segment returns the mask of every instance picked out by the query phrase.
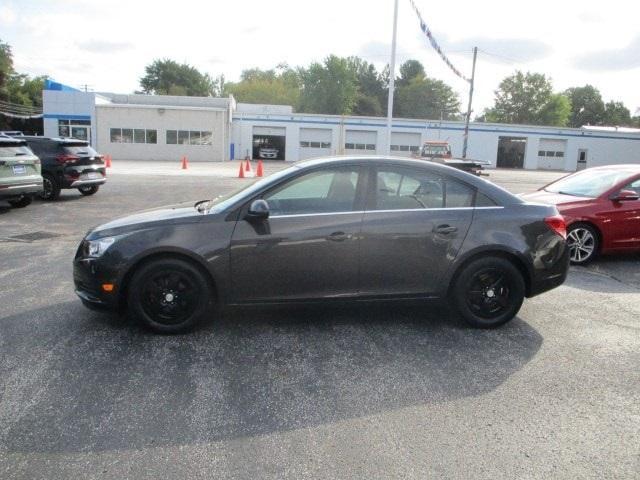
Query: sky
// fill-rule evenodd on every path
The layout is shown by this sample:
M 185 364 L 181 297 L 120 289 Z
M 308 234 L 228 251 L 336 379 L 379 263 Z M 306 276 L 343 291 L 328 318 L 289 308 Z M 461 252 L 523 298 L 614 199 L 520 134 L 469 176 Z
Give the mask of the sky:
M 146 65 L 158 58 L 169 58 L 190 64 L 214 77 L 223 74 L 230 81 L 237 80 L 243 69 L 257 67 L 267 69 L 286 61 L 290 66 L 306 65 L 332 54 L 343 56 L 358 55 L 382 68 L 389 60 L 392 31 L 393 0 L 258 0 L 154 2 L 141 1 L 55 0 L 3 0 L 0 4 L 0 39 L 13 47 L 15 70 L 32 75 L 48 75 L 55 80 L 76 87 L 87 85 L 94 91 L 129 93 L 137 90 Z M 473 110 L 476 115 L 493 104 L 494 92 L 503 78 L 517 69 L 548 74 L 556 91 L 591 83 L 600 90 L 605 101 L 620 100 L 635 114 L 640 114 L 640 1 L 540 0 L 533 2 L 487 0 L 479 1 L 448 1 L 414 0 L 426 22 L 454 65 L 470 76 L 473 46 L 479 47 Z M 417 59 L 424 65 L 428 75 L 443 80 L 459 94 L 462 106 L 467 106 L 468 84 L 454 75 L 437 55 L 421 32 L 417 18 L 408 0 L 399 0 L 397 66 L 407 59 Z

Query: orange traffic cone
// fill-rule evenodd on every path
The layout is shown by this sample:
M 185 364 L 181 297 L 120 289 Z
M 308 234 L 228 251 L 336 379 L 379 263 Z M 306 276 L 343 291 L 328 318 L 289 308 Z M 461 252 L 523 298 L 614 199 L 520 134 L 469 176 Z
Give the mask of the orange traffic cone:
M 112 164 L 112 160 L 111 155 L 106 155 L 105 158 L 105 167 L 107 168 L 111 168 Z
M 257 177 L 263 177 L 263 164 L 262 160 L 259 160 L 258 162 L 256 174 Z
M 185 156 L 183 156 L 181 162 L 181 169 L 185 170 L 188 169 L 188 164 L 187 157 Z
M 241 162 L 240 161 L 240 166 L 238 176 L 238 178 L 245 178 L 244 169 L 243 163 Z
M 247 159 L 245 162 L 245 171 L 247 172 L 251 172 L 251 165 L 249 160 Z

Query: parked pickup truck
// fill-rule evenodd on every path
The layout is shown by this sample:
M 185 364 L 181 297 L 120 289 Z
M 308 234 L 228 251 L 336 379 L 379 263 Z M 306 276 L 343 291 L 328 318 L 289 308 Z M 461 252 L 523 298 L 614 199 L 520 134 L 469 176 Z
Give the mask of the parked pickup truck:
M 489 162 L 478 160 L 474 160 L 458 158 L 454 158 L 451 152 L 451 148 L 448 142 L 444 141 L 425 141 L 419 153 L 416 157 L 424 160 L 442 164 L 465 171 L 478 176 L 487 174 L 483 172 L 484 167 L 491 164 Z

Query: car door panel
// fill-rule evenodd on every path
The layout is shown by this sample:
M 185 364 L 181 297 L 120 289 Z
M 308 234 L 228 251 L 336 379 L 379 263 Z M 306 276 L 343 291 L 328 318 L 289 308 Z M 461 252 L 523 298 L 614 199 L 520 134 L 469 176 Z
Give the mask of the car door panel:
M 239 219 L 232 237 L 230 253 L 232 290 L 237 297 L 250 302 L 272 302 L 326 298 L 358 295 L 359 261 L 358 254 L 363 212 L 361 204 L 362 177 L 359 165 L 343 167 L 333 167 L 310 172 L 285 181 L 260 197 L 270 203 L 271 216 L 265 220 Z
M 604 233 L 607 243 L 606 248 L 615 249 L 635 249 L 640 248 L 640 200 L 618 201 L 611 200 L 607 198 L 602 200 L 602 207 L 598 213 L 600 223 L 605 229 Z M 640 193 L 640 180 L 635 178 L 632 182 L 621 188 L 627 190 L 634 190 Z
M 445 179 L 438 175 L 432 175 L 423 169 L 391 168 L 385 167 L 373 170 L 370 179 L 370 195 L 363 221 L 361 237 L 361 277 L 360 290 L 362 296 L 421 296 L 435 294 L 441 290 L 440 282 L 456 257 L 471 224 L 473 216 L 473 189 L 452 181 L 447 191 Z

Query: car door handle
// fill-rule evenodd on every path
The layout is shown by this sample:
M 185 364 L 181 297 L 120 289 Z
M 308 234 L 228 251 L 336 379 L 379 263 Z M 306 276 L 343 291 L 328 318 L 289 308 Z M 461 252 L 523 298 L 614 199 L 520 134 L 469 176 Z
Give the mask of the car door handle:
M 331 233 L 327 238 L 328 240 L 333 241 L 339 242 L 350 239 L 353 235 L 340 231 L 339 231 Z
M 457 232 L 457 227 L 452 226 L 448 225 L 444 224 L 446 225 L 440 225 L 434 228 L 434 232 L 440 234 L 449 234 Z

